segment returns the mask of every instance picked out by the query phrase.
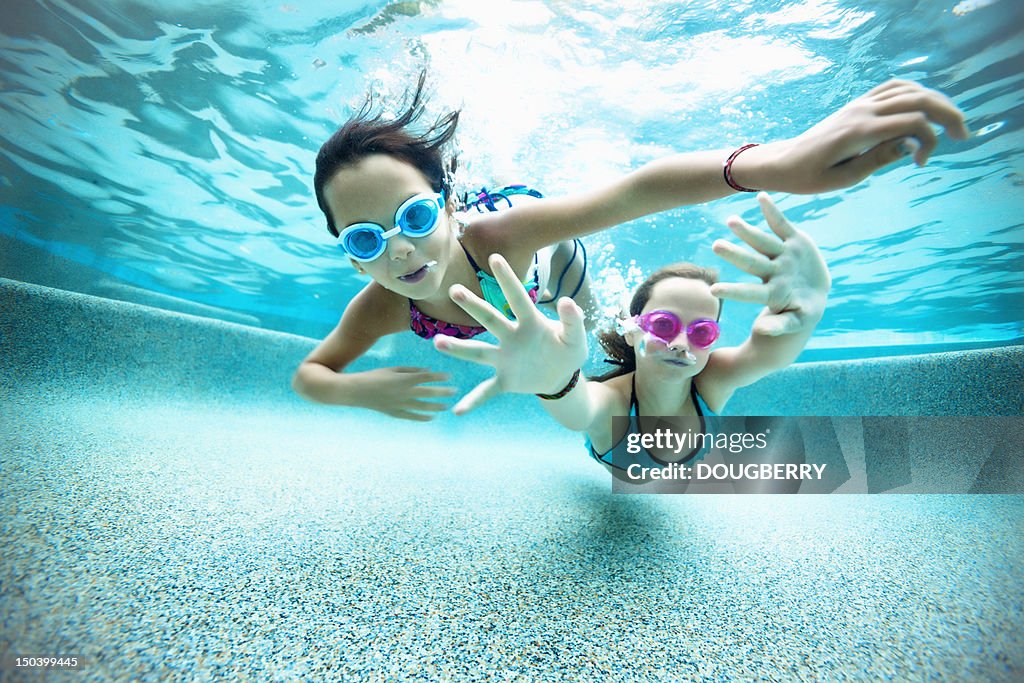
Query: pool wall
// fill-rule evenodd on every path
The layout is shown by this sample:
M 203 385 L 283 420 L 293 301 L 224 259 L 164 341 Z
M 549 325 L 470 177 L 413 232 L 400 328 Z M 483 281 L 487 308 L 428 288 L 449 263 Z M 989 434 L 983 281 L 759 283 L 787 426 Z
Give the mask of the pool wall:
M 54 383 L 103 391 L 130 383 L 134 391 L 155 396 L 167 391 L 207 397 L 240 398 L 253 401 L 302 403 L 290 390 L 290 376 L 297 364 L 317 343 L 307 338 L 0 278 L 2 354 L 2 378 L 11 390 Z M 737 392 L 726 409 L 727 415 L 854 416 L 1016 416 L 1024 414 L 1024 345 L 991 349 L 871 359 L 799 363 Z M 361 369 L 401 357 L 401 363 L 452 371 L 454 384 L 466 391 L 489 374 L 481 368 L 450 360 L 408 334 L 385 339 L 352 368 Z M 501 417 L 512 399 L 519 417 L 549 421 L 534 401 L 504 396 L 499 410 L 482 409 L 483 420 Z
M 399 422 L 376 413 L 308 404 L 290 390 L 290 374 L 316 342 L 307 338 L 8 280 L 0 280 L 2 299 L 0 386 L 8 398 L 50 392 L 86 401 L 152 405 L 197 403 L 242 406 L 244 411 L 284 409 L 333 426 L 342 445 L 356 438 L 390 448 L 414 448 L 418 438 L 430 435 L 451 450 L 462 440 L 508 438 L 530 449 L 582 453 L 579 436 L 562 429 L 530 398 L 504 394 L 466 418 L 444 413 L 427 426 Z M 801 487 L 802 492 L 1024 493 L 1024 457 L 1016 445 L 1024 440 L 1020 415 L 1024 414 L 1024 347 L 1013 347 L 911 356 L 796 364 L 738 392 L 727 408 L 727 415 L 782 416 L 824 416 L 832 421 L 804 421 L 801 438 L 807 462 L 827 463 L 831 478 Z M 411 335 L 396 335 L 381 341 L 354 369 L 390 364 L 418 365 L 450 373 L 460 395 L 488 376 L 488 369 L 448 359 Z
M 842 361 L 830 361 L 796 364 L 737 392 L 728 406 L 729 414 L 862 416 L 885 415 L 927 416 L 934 415 L 983 416 L 1015 416 L 1024 414 L 1024 346 L 1009 346 L 1002 348 Z

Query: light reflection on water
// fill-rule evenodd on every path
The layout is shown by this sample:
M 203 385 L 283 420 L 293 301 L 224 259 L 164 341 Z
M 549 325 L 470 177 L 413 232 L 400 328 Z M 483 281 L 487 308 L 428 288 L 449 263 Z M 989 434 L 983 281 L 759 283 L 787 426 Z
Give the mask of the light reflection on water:
M 847 100 L 891 76 L 919 79 L 950 94 L 967 112 L 976 134 L 967 144 L 943 141 L 928 167 L 898 166 L 848 191 L 820 197 L 779 197 L 783 210 L 819 242 L 833 271 L 834 287 L 828 311 L 812 344 L 822 346 L 1007 339 L 1022 335 L 1020 123 L 1022 41 L 1013 3 L 977 3 L 961 14 L 912 3 L 775 2 L 770 9 L 743 4 L 651 2 L 500 2 L 347 3 L 178 3 L 39 2 L 0 10 L 0 86 L 4 91 L 0 191 L 4 254 L 1 275 L 110 296 L 119 282 L 118 296 L 158 292 L 225 309 L 278 329 L 321 336 L 364 281 L 336 254 L 311 195 L 312 162 L 319 144 L 359 102 L 367 87 L 389 95 L 401 94 L 421 65 L 428 65 L 434 85 L 433 112 L 462 105 L 460 180 L 468 187 L 523 180 L 555 195 L 580 190 L 672 151 L 721 148 L 796 135 Z M 633 262 L 647 271 L 671 259 L 715 264 L 710 247 L 731 212 L 757 221 L 753 200 L 742 197 L 650 217 L 587 240 L 609 298 Z M 757 311 L 735 305 L 725 323 L 725 342 L 739 341 Z M 41 250 L 80 265 L 59 273 L 35 264 Z M 727 279 L 737 271 L 718 263 Z

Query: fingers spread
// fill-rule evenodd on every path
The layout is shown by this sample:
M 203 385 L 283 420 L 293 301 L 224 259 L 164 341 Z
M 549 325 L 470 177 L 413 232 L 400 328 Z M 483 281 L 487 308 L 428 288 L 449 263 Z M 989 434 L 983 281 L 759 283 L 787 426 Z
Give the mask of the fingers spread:
M 417 399 L 408 402 L 407 409 L 412 410 L 419 411 L 440 412 L 448 409 L 448 405 L 444 403 L 434 402 Z
M 448 386 L 417 386 L 408 392 L 412 397 L 420 399 L 425 398 L 444 398 L 453 396 L 455 393 L 455 388 Z
M 906 88 L 894 89 L 881 98 L 877 111 L 881 115 L 889 115 L 910 113 L 921 114 L 929 120 L 944 127 L 950 136 L 956 139 L 966 139 L 969 133 L 965 125 L 963 112 L 947 97 L 937 91 L 919 87 L 914 89 Z
M 718 283 L 711 286 L 711 291 L 714 296 L 721 298 L 756 304 L 767 305 L 769 300 L 769 290 L 766 285 L 753 283 Z
M 780 313 L 760 316 L 755 322 L 754 327 L 754 331 L 759 334 L 766 336 L 778 336 L 795 333 L 804 327 L 800 317 L 794 312 L 790 311 Z
M 498 347 L 488 343 L 470 339 L 458 339 L 443 335 L 434 336 L 434 345 L 437 350 L 447 355 L 463 360 L 480 364 L 493 365 L 499 353 Z
M 456 404 L 453 410 L 456 415 L 463 415 L 478 407 L 492 398 L 502 393 L 495 376 L 482 382 L 469 392 Z
M 397 418 L 414 421 L 426 422 L 433 420 L 437 416 L 430 414 L 424 414 L 406 410 L 397 410 L 387 413 L 390 415 Z
M 501 254 L 492 254 L 489 260 L 489 264 L 495 277 L 498 282 L 513 313 L 518 320 L 523 321 L 528 315 L 539 314 L 520 281 L 507 262 Z
M 580 344 L 586 348 L 586 331 L 583 311 L 570 297 L 563 297 L 558 300 L 556 307 L 560 321 L 563 327 L 563 341 L 573 344 Z
M 780 239 L 785 240 L 795 235 L 796 231 L 785 216 L 772 200 L 767 193 L 760 192 L 757 196 L 762 212 L 767 222 L 773 231 Z
M 750 274 L 763 279 L 768 279 L 774 271 L 772 262 L 764 255 L 749 251 L 723 240 L 716 240 L 713 245 L 713 252 L 733 265 Z
M 479 297 L 462 285 L 453 285 L 449 291 L 449 295 L 452 300 L 490 332 L 500 338 L 509 331 L 513 329 L 511 322 L 488 302 Z
M 775 257 L 783 253 L 783 245 L 781 241 L 771 234 L 750 225 L 737 216 L 730 216 L 726 222 L 727 226 L 742 240 L 762 254 L 770 258 Z

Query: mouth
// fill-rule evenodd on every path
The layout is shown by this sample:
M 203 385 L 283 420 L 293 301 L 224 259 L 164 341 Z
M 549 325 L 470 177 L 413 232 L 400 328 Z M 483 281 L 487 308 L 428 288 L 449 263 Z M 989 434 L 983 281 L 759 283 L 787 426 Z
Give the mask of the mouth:
M 675 367 L 689 367 L 696 364 L 696 358 L 689 353 L 685 356 L 680 358 L 666 358 L 664 362 Z
M 416 283 L 424 279 L 433 267 L 437 265 L 437 261 L 428 261 L 425 265 L 414 271 L 398 277 L 399 280 L 406 283 Z

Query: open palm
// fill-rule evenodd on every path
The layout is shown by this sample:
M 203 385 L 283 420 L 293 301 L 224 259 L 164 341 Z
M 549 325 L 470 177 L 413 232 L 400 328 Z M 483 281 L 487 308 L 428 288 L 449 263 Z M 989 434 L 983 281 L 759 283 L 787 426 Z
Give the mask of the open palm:
M 501 393 L 553 393 L 563 387 L 576 369 L 586 360 L 588 352 L 583 312 L 571 299 L 564 297 L 557 304 L 559 320 L 552 320 L 544 316 L 529 298 L 511 268 L 501 255 L 491 255 L 489 263 L 516 319 L 509 320 L 493 306 L 461 285 L 454 285 L 449 292 L 452 300 L 472 316 L 498 339 L 499 345 L 473 340 L 462 340 L 440 335 L 434 338 L 435 349 L 453 357 L 494 367 L 495 375 L 481 383 L 460 400 L 453 409 L 456 414 L 463 414 Z
M 721 240 L 716 241 L 713 247 L 715 253 L 742 270 L 761 279 L 762 283 L 719 283 L 712 287 L 713 294 L 723 298 L 759 304 L 766 306 L 754 324 L 754 333 L 770 336 L 790 334 L 815 326 L 822 316 L 831 282 L 829 272 L 818 248 L 808 235 L 793 226 L 765 193 L 759 193 L 758 199 L 771 233 L 755 228 L 736 216 L 728 220 L 728 227 L 753 249 L 745 249 Z

